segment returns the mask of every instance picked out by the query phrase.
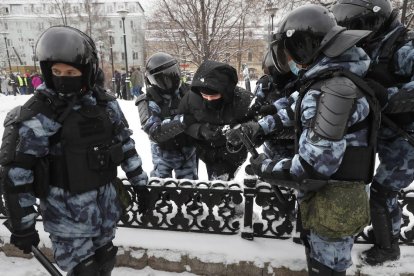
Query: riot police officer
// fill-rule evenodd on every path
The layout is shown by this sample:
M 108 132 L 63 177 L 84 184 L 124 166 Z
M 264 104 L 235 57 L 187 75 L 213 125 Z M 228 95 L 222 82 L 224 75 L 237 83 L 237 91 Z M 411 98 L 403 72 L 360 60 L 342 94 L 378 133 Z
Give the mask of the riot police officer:
M 386 114 L 403 130 L 411 135 L 413 128 L 413 107 L 405 107 L 403 99 L 413 93 L 414 86 L 413 77 L 414 69 L 412 65 L 414 56 L 413 35 L 401 23 L 398 18 L 398 10 L 393 10 L 389 0 L 372 0 L 368 1 L 358 0 L 349 1 L 345 0 L 340 0 L 331 8 L 339 25 L 354 29 L 369 30 L 373 32 L 362 46 L 369 55 L 372 61 L 367 77 L 376 80 L 388 89 L 389 105 L 398 107 L 390 114 Z M 370 189 L 371 220 L 374 234 L 374 246 L 361 255 L 367 264 L 376 265 L 388 261 L 397 260 L 400 256 L 400 251 L 398 243 L 402 216 L 400 207 L 398 203 L 398 192 L 412 183 L 414 179 L 411 165 L 414 161 L 414 146 L 401 136 L 396 129 L 392 129 L 387 125 L 382 124 L 378 137 L 378 155 L 380 163 Z M 403 101 L 393 103 L 394 99 Z
M 11 110 L 6 119 L 2 146 L 0 152 L 1 178 L 8 217 L 7 224 L 11 232 L 10 242 L 26 253 L 39 243 L 39 237 L 35 227 L 36 212 L 33 206 L 36 201 L 36 197 L 40 198 L 40 211 L 42 215 L 44 228 L 50 235 L 55 259 L 59 267 L 70 275 L 110 275 L 115 263 L 117 248 L 111 243 L 115 235 L 116 224 L 121 214 L 121 207 L 117 195 L 115 184 L 118 164 L 122 166 L 131 184 L 139 191 L 146 188 L 147 176 L 142 169 L 142 162 L 136 151 L 127 122 L 116 100 L 101 89 L 94 89 L 98 71 L 98 60 L 96 47 L 92 39 L 82 32 L 74 28 L 66 26 L 56 26 L 48 29 L 40 36 L 36 48 L 45 83 L 37 89 L 36 94 L 23 105 Z M 142 196 L 140 202 L 146 202 Z M 146 206 L 141 205 L 140 212 Z
M 347 75 L 339 75 L 339 72 L 347 71 L 349 76 L 364 76 L 371 61 L 365 52 L 354 45 L 371 32 L 367 31 L 347 31 L 342 27 L 337 26 L 333 16 L 326 8 L 314 5 L 305 5 L 291 11 L 282 21 L 271 45 L 276 65 L 285 70 L 289 68 L 292 73 L 298 72 L 300 88 L 290 96 L 294 101 L 290 105 L 294 113 L 289 115 L 286 109 L 280 110 L 271 118 L 259 122 L 264 132 L 294 125 L 298 133 L 296 154 L 292 159 L 270 160 L 263 154 L 250 160 L 252 168 L 258 176 L 276 184 L 299 189 L 298 195 L 303 225 L 310 232 L 303 236 L 307 257 L 309 275 L 345 275 L 346 271 L 352 264 L 351 251 L 353 244 L 353 235 L 358 233 L 368 222 L 368 200 L 364 183 L 370 182 L 372 175 L 372 167 L 376 154 L 370 144 L 374 138 L 367 133 L 374 133 L 375 120 L 371 120 L 370 105 L 365 95 Z M 359 160 L 365 155 L 366 160 Z
M 146 93 L 138 97 L 136 103 L 138 107 L 142 128 L 149 135 L 151 142 L 152 159 L 154 166 L 151 176 L 163 178 L 172 177 L 172 171 L 175 171 L 175 178 L 182 179 L 198 179 L 196 152 L 190 137 L 184 133 L 178 112 L 178 107 L 181 99 L 189 90 L 189 86 L 184 83 L 180 83 L 180 73 L 177 60 L 167 53 L 160 52 L 152 55 L 146 63 L 145 74 L 148 84 Z

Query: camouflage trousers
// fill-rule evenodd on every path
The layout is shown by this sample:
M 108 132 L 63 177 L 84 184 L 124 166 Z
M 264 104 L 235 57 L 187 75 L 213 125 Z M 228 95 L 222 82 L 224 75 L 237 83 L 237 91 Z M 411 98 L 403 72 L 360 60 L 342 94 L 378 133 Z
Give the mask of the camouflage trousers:
M 322 236 L 313 231 L 309 231 L 310 233 L 304 238 L 308 240 L 304 243 L 308 243 L 310 248 L 310 252 L 309 253 L 311 258 L 338 272 L 343 271 L 347 269 L 352 266 L 352 261 L 351 252 L 354 242 L 354 236 L 347 236 L 336 239 L 329 239 Z M 304 193 L 299 191 L 297 194 L 299 204 L 305 195 Z
M 60 188 L 52 187 L 48 196 L 40 202 L 40 209 L 43 219 L 44 228 L 46 232 L 50 233 L 54 252 L 54 256 L 59 267 L 66 271 L 70 270 L 80 262 L 90 256 L 94 254 L 95 250 L 109 242 L 114 238 L 116 225 L 121 215 L 121 209 L 114 186 L 110 183 L 97 189 L 80 194 L 72 194 Z
M 96 237 L 74 238 L 68 238 L 51 235 L 50 236 L 52 243 L 53 252 L 55 261 L 61 269 L 65 271 L 69 271 L 82 261 L 95 254 L 95 251 L 113 240 L 115 236 L 115 228 L 113 228 L 112 231 L 104 233 L 100 233 L 100 235 Z
M 351 251 L 354 243 L 354 237 L 352 236 L 343 237 L 339 239 L 331 240 L 333 239 L 327 239 L 311 231 L 310 235 L 308 235 L 308 240 L 310 247 L 310 257 L 314 259 L 328 267 L 334 270 L 339 272 L 344 271 L 352 265 Z
M 173 177 L 172 172 L 175 171 L 175 178 L 180 179 L 189 179 L 194 180 L 198 179 L 198 167 L 196 153 L 194 147 L 184 147 L 179 150 L 164 150 L 159 147 L 156 143 L 151 143 L 152 160 L 154 167 L 150 174 L 153 177 L 165 178 L 169 178 Z
M 414 147 L 401 137 L 390 140 L 378 139 L 378 157 L 380 162 L 373 180 L 383 188 L 380 190 L 381 196 L 386 197 L 385 205 L 384 207 L 388 210 L 392 224 L 392 231 L 394 236 L 400 232 L 401 224 L 401 211 L 398 202 L 397 194 L 391 192 L 397 192 L 409 186 L 414 181 Z

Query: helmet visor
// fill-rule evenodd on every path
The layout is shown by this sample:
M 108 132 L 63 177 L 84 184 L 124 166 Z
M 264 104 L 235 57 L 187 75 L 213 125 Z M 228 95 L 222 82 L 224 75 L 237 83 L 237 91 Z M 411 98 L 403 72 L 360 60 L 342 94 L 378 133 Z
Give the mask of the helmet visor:
M 283 39 L 282 38 L 275 40 L 271 45 L 271 52 L 272 58 L 274 65 L 279 73 L 282 74 L 290 72 L 290 69 L 288 64 L 288 60 L 285 49 L 283 41 Z
M 157 86 L 162 89 L 165 90 L 174 90 L 178 89 L 180 82 L 180 72 L 177 64 L 174 64 L 174 65 L 167 68 L 161 71 L 152 74 L 148 74 L 147 77 L 151 85 Z
M 371 7 L 361 6 L 354 4 L 347 4 L 341 3 L 333 6 L 332 11 L 337 21 L 338 25 L 354 30 L 373 30 L 377 28 L 381 25 L 383 20 L 373 12 Z

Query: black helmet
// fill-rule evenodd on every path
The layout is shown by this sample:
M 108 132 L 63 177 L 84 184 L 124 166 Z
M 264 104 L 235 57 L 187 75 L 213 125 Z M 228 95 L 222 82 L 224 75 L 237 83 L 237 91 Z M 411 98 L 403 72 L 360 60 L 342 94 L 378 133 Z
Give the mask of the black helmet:
M 337 21 L 338 25 L 343 26 L 349 29 L 369 30 L 372 31 L 374 36 L 383 28 L 390 17 L 392 13 L 392 8 L 390 0 L 338 0 L 336 4 L 332 6 L 332 11 Z
M 146 70 L 145 75 L 151 85 L 156 86 L 163 90 L 172 92 L 179 88 L 180 82 L 180 72 L 177 60 L 167 53 L 160 52 L 152 55 L 148 60 L 146 64 Z
M 371 33 L 370 31 L 348 31 L 343 27 L 338 26 L 332 13 L 324 7 L 312 4 L 308 4 L 297 8 L 290 12 L 282 21 L 279 27 L 278 32 L 273 35 L 273 40 L 271 43 L 272 56 L 276 67 L 279 72 L 285 72 L 289 71 L 287 54 L 292 58 L 295 63 L 303 65 L 310 65 L 321 52 L 329 57 L 334 57 L 339 55 L 354 45 L 364 37 Z
M 54 88 L 51 69 L 53 64 L 59 62 L 71 65 L 81 70 L 85 88 L 90 89 L 95 85 L 98 65 L 98 58 L 95 45 L 92 39 L 84 33 L 77 29 L 67 26 L 53 26 L 42 33 L 37 42 L 36 47 L 36 54 L 39 60 L 44 79 L 47 87 Z

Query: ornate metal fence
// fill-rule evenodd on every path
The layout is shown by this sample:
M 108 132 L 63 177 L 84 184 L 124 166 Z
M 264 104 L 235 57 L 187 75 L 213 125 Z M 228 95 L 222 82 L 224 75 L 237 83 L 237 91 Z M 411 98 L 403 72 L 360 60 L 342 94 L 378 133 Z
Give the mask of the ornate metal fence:
M 127 185 L 127 193 L 130 198 L 130 203 L 119 223 L 120 227 L 144 228 L 153 229 L 223 234 L 236 234 L 241 233 L 242 238 L 251 239 L 258 237 L 286 239 L 293 237 L 296 224 L 296 199 L 293 191 L 281 188 L 281 193 L 274 190 L 270 184 L 251 179 L 245 179 L 243 185 L 236 182 L 212 181 L 200 181 L 152 178 L 149 182 L 148 187 L 150 191 L 149 210 L 143 215 L 138 212 L 139 203 L 131 187 Z M 400 203 L 402 207 L 403 213 L 400 241 L 405 244 L 414 245 L 414 190 L 410 189 L 400 193 Z M 372 243 L 372 231 L 367 226 L 364 231 L 357 236 L 356 243 Z M 5 218 L 4 202 L 0 200 L 0 218 Z

